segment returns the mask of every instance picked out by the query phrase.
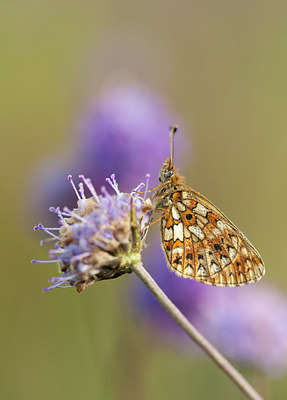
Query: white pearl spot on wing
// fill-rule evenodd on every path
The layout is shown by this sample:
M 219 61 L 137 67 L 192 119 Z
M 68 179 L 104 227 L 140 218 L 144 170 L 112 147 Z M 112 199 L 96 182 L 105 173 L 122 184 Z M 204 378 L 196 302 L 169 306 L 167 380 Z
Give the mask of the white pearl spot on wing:
M 191 234 L 189 230 L 184 226 L 184 234 L 185 238 L 190 238 Z
M 168 241 L 172 240 L 173 236 L 173 231 L 172 227 L 168 228 L 165 228 L 164 233 L 164 238 L 167 242 Z
M 224 266 L 228 265 L 231 261 L 228 257 L 222 256 L 221 259 L 221 261 L 223 265 Z
M 184 275 L 193 276 L 194 274 L 193 267 L 191 265 L 187 266 L 184 270 Z
M 223 233 L 224 231 L 225 226 L 223 222 L 219 220 L 217 223 L 217 226 Z
M 244 247 L 241 248 L 241 252 L 244 256 L 248 256 L 248 252 L 246 248 Z
M 216 273 L 220 271 L 220 267 L 213 261 L 212 260 L 210 268 L 212 273 L 212 274 Z
M 205 236 L 202 230 L 196 225 L 191 225 L 190 227 L 189 225 L 189 230 L 196 236 L 200 239 L 203 240 Z
M 184 204 L 180 202 L 175 203 L 177 204 L 177 208 L 181 211 L 182 211 L 182 212 L 186 210 L 186 208 Z
M 186 206 L 190 206 L 191 205 L 191 201 L 187 199 L 184 199 L 183 202 Z
M 229 255 L 232 261 L 234 259 L 237 253 L 236 249 L 233 247 L 229 247 L 228 251 L 229 253 Z
M 237 248 L 238 244 L 238 240 L 236 236 L 231 236 L 231 240 L 234 247 Z
M 182 198 L 184 199 L 188 199 L 192 198 L 192 196 L 189 192 L 185 191 L 183 191 L 182 194 Z
M 200 222 L 205 225 L 208 223 L 208 219 L 200 215 L 198 215 L 197 218 L 198 221 L 202 221 Z
M 217 237 L 221 235 L 222 233 L 219 229 L 215 228 L 212 230 L 212 231 L 215 237 Z
M 202 215 L 200 216 L 206 217 L 207 213 L 208 213 L 208 209 L 201 204 L 202 203 L 197 203 L 197 205 L 194 209 L 193 207 L 193 211 L 197 214 Z
M 249 271 L 247 273 L 249 280 L 252 281 L 256 278 L 255 277 L 253 269 L 249 269 Z
M 179 220 L 180 219 L 180 215 L 178 211 L 174 205 L 172 207 L 172 215 L 175 220 Z
M 183 252 L 183 248 L 181 247 L 174 247 L 173 249 L 173 253 L 178 254 L 182 254 Z
M 198 268 L 197 273 L 197 275 L 200 276 L 207 276 L 207 273 L 204 267 L 202 265 Z
M 181 221 L 179 224 L 173 226 L 174 230 L 174 241 L 178 240 L 177 239 L 181 241 L 182 243 L 183 239 L 183 225 Z

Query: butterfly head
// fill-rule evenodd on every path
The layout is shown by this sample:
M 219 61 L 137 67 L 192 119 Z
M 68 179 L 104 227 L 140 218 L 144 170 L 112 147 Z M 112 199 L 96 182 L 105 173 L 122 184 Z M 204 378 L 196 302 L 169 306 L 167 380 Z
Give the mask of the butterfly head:
M 171 163 L 171 159 L 169 158 L 167 158 L 164 162 L 161 169 L 160 168 L 159 177 L 159 181 L 162 182 L 171 181 L 173 176 L 175 176 L 176 172 L 174 165 Z

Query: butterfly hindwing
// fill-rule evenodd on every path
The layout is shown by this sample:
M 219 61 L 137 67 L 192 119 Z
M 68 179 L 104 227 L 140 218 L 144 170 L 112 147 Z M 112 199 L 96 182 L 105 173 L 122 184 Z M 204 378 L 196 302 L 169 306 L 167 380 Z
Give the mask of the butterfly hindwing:
M 161 224 L 162 244 L 169 265 L 174 272 L 181 276 L 190 278 L 208 284 L 220 286 L 238 286 L 258 280 L 264 275 L 264 266 L 259 254 L 242 233 L 214 205 L 201 195 L 193 190 L 184 189 L 173 192 L 170 196 L 170 205 L 162 217 Z

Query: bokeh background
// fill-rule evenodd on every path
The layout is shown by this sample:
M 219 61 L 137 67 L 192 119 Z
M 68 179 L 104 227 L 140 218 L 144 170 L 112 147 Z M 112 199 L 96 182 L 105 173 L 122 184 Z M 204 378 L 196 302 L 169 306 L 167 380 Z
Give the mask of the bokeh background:
M 69 165 L 81 168 L 82 156 L 77 160 L 79 125 L 89 106 L 109 86 L 141 85 L 165 100 L 172 119 L 176 115 L 183 128 L 183 134 L 189 150 L 177 161 L 189 184 L 214 201 L 250 238 L 260 251 L 267 267 L 266 282 L 285 295 L 287 289 L 286 276 L 286 214 L 284 209 L 287 193 L 286 181 L 287 119 L 286 115 L 287 91 L 286 71 L 287 67 L 287 4 L 282 1 L 159 1 L 61 1 L 3 1 L 0 6 L 1 61 L 0 65 L 1 137 L 1 227 L 2 233 L 1 348 L 1 399 L 129 399 L 242 398 L 237 389 L 205 356 L 191 353 L 186 357 L 169 342 L 161 343 L 150 326 L 147 334 L 136 312 L 129 310 L 134 300 L 132 286 L 137 277 L 126 276 L 109 282 L 101 282 L 79 295 L 73 289 L 42 293 L 48 278 L 56 273 L 54 265 L 29 264 L 31 258 L 45 258 L 48 250 L 38 246 L 40 236 L 31 229 L 39 220 L 45 197 L 58 191 L 52 187 L 64 176 Z M 234 363 L 266 398 L 283 398 L 287 391 L 286 370 L 273 376 L 242 365 Z M 44 211 L 41 222 L 49 221 Z M 154 226 L 151 239 L 158 235 Z M 143 164 L 143 175 L 148 172 Z M 64 177 L 63 186 L 69 185 Z M 156 265 L 147 266 L 151 271 Z

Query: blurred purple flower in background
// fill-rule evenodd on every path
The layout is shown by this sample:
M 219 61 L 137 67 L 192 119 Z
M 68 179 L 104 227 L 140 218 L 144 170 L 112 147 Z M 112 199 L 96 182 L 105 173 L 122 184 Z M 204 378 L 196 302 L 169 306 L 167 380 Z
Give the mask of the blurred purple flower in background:
M 91 177 L 95 187 L 99 187 L 106 176 L 116 173 L 122 190 L 126 191 L 140 182 L 148 171 L 151 175 L 151 187 L 158 184 L 158 173 L 163 161 L 169 156 L 169 144 L 168 129 L 171 124 L 179 122 L 167 108 L 164 101 L 153 92 L 142 86 L 116 86 L 101 93 L 91 105 L 85 116 L 81 119 L 73 145 L 76 150 L 76 155 L 68 165 L 47 163 L 47 168 L 34 186 L 37 195 L 32 203 L 34 216 L 38 206 L 38 213 L 58 201 L 58 206 L 73 206 L 73 196 L 68 185 L 63 185 L 63 180 L 70 172 L 75 176 L 81 173 Z M 287 299 L 273 288 L 260 283 L 241 288 L 223 288 L 211 287 L 186 279 L 180 278 L 169 272 L 159 244 L 159 232 L 154 229 L 157 239 L 149 234 L 147 241 L 148 247 L 143 252 L 144 265 L 149 270 L 166 293 L 192 322 L 204 334 L 227 355 L 245 364 L 274 374 L 287 369 Z M 183 346 L 185 351 L 190 348 L 190 344 L 183 333 L 160 307 L 144 286 L 138 283 L 134 289 L 134 301 L 129 300 L 128 305 L 133 304 L 137 317 L 141 319 L 147 329 L 158 332 L 161 339 L 165 337 L 177 346 Z M 181 129 L 176 139 L 176 155 L 177 165 L 182 167 L 184 162 L 184 150 L 188 147 L 189 161 L 191 147 Z
M 63 165 L 60 160 L 53 160 L 41 161 L 41 174 L 33 180 L 33 191 L 38 193 L 36 198 L 32 197 L 29 202 L 34 212 L 40 207 L 38 218 L 58 198 L 60 202 L 59 206 L 72 206 L 69 188 L 62 183 L 69 173 L 75 176 L 82 174 L 90 177 L 96 187 L 100 187 L 106 176 L 116 173 L 121 187 L 123 191 L 128 191 L 131 186 L 135 186 L 149 172 L 151 176 L 150 183 L 151 187 L 158 185 L 158 172 L 163 162 L 169 155 L 169 126 L 174 123 L 180 123 L 173 115 L 162 98 L 144 86 L 139 85 L 121 86 L 112 86 L 101 92 L 90 105 L 78 124 L 76 137 L 72 139 L 71 149 L 65 148 L 65 153 L 71 153 L 69 157 L 70 161 Z M 187 142 L 183 128 L 180 124 L 180 130 L 176 140 L 176 155 L 182 155 Z M 71 156 L 72 152 L 76 152 L 76 156 Z
M 147 268 L 152 269 L 151 273 L 159 285 L 190 321 L 217 347 L 225 354 L 245 366 L 252 367 L 265 372 L 273 376 L 279 375 L 287 371 L 287 298 L 274 287 L 265 283 L 253 284 L 238 288 L 224 288 L 209 286 L 187 279 L 179 278 L 174 274 L 163 267 L 164 261 L 164 255 L 153 250 L 145 255 L 144 263 Z M 190 341 L 184 333 L 159 305 L 142 284 L 138 283 L 133 289 L 136 300 L 135 305 L 136 318 L 140 318 L 143 328 L 147 333 L 151 331 L 152 341 L 157 337 L 159 343 L 165 343 L 186 353 L 190 347 Z
M 169 142 L 168 129 L 173 120 L 173 116 L 166 106 L 163 100 L 143 87 L 132 86 L 114 88 L 106 92 L 92 104 L 91 108 L 81 122 L 79 130 L 81 134 L 78 151 L 81 160 L 86 168 L 98 178 L 99 174 L 110 174 L 117 170 L 117 176 L 121 176 L 122 184 L 129 188 L 129 182 L 136 181 L 147 172 L 151 174 L 151 185 L 158 185 L 158 172 L 164 159 L 169 156 Z M 182 148 L 183 136 L 179 134 L 177 138 L 177 148 L 178 154 Z

